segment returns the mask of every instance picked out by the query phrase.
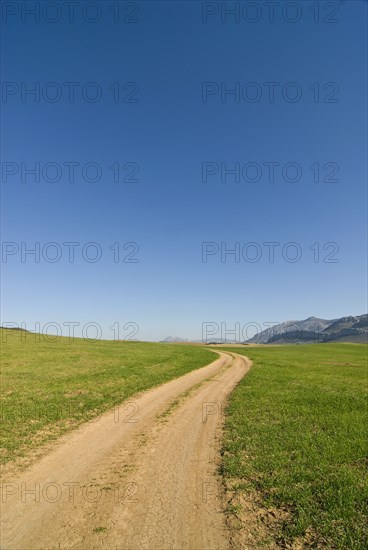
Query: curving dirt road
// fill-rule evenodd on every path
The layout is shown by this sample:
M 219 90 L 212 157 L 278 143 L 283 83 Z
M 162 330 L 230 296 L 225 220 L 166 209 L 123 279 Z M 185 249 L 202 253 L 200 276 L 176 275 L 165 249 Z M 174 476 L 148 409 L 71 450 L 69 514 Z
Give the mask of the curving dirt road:
M 219 440 L 221 435 L 223 406 L 228 395 L 250 368 L 250 361 L 239 355 L 220 352 L 220 358 L 209 365 L 133 398 L 116 409 L 105 414 L 98 421 L 87 423 L 74 432 L 59 439 L 53 450 L 25 471 L 15 477 L 2 479 L 1 549 L 42 549 L 171 550 L 224 550 L 230 547 L 226 526 L 221 482 L 217 473 L 219 461 Z

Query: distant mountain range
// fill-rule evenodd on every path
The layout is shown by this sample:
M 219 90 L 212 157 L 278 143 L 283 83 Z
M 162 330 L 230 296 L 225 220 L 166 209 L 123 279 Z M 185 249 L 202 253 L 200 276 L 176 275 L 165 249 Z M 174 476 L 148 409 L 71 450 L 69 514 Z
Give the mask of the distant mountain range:
M 368 314 L 358 316 L 350 316 L 337 319 L 328 320 L 314 317 L 310 317 L 301 321 L 287 321 L 274 326 L 270 327 L 246 341 L 246 343 L 267 344 L 315 343 L 332 342 L 345 342 L 368 343 Z
M 170 343 L 177 342 L 188 342 L 188 339 L 183 338 L 175 336 L 169 336 L 160 342 L 166 342 Z
M 315 317 L 310 317 L 304 320 L 298 321 L 286 321 L 268 328 L 249 339 L 243 342 L 237 343 L 249 344 L 286 344 L 309 343 L 340 342 L 368 343 L 368 314 L 357 316 L 349 316 L 336 319 L 328 320 Z M 161 341 L 170 343 L 177 342 L 189 342 L 184 338 L 170 336 Z M 203 342 L 208 344 L 221 343 L 236 343 L 233 339 L 225 341 L 218 338 L 214 338 L 209 342 Z M 194 342 L 202 342 L 198 340 Z

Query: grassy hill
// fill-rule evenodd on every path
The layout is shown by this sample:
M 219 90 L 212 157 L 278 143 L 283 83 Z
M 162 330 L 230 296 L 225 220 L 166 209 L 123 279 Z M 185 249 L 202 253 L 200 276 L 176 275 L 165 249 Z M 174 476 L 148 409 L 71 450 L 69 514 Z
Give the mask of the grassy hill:
M 6 462 L 28 453 L 32 449 L 59 435 L 85 421 L 90 420 L 134 394 L 175 378 L 211 362 L 217 357 L 210 351 L 197 346 L 133 342 L 97 341 L 59 337 L 44 339 L 41 335 L 39 343 L 35 334 L 0 329 L 1 347 L 1 462 Z

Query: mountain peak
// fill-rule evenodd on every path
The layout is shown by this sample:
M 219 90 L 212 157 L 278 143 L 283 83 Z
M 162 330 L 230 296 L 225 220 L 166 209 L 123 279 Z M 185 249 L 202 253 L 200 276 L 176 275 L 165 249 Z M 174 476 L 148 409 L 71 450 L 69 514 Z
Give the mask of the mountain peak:
M 308 343 L 340 341 L 353 342 L 366 342 L 368 337 L 368 314 L 358 316 L 348 316 L 337 319 L 328 320 L 319 318 L 312 316 L 300 321 L 286 321 L 277 325 L 268 328 L 247 341 L 247 343 L 269 344 L 272 343 Z
M 169 336 L 160 342 L 185 342 L 189 341 L 187 339 L 176 336 Z

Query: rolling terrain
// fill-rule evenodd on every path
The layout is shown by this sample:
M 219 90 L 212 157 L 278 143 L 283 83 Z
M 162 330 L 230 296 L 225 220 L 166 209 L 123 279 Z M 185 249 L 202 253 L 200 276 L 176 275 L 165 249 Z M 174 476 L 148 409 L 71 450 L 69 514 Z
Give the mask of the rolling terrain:
M 52 341 L 10 330 L 2 337 L 2 466 L 1 547 L 8 549 L 131 549 L 236 550 L 247 548 L 319 548 L 363 550 L 368 546 L 367 517 L 368 487 L 365 475 L 367 449 L 367 345 L 328 342 L 323 346 L 240 346 L 205 347 L 201 345 L 72 340 L 55 337 Z
M 47 337 L 23 331 L 1 329 L 0 333 L 1 343 L 1 420 L 0 459 L 3 464 L 11 461 L 19 463 L 27 462 L 31 451 L 37 454 L 43 445 L 84 422 L 96 420 L 106 411 L 120 404 L 131 396 L 204 366 L 213 360 L 213 352 L 193 346 L 172 346 L 163 344 L 128 341 L 96 341 L 79 338 Z M 134 414 L 134 408 L 130 407 L 125 414 Z
M 222 424 L 222 404 L 249 368 L 250 362 L 242 357 L 220 352 L 220 358 L 207 366 L 196 370 L 134 398 L 135 415 L 116 418 L 116 411 L 107 412 L 97 422 L 85 424 L 71 434 L 63 437 L 40 461 L 19 474 L 3 474 L 3 490 L 1 524 L 2 546 L 7 549 L 120 548 L 165 549 L 178 548 L 190 550 L 196 548 L 217 550 L 230 548 L 230 537 L 224 510 L 222 482 L 218 473 L 220 456 L 219 448 Z M 26 493 L 36 486 L 36 494 Z

